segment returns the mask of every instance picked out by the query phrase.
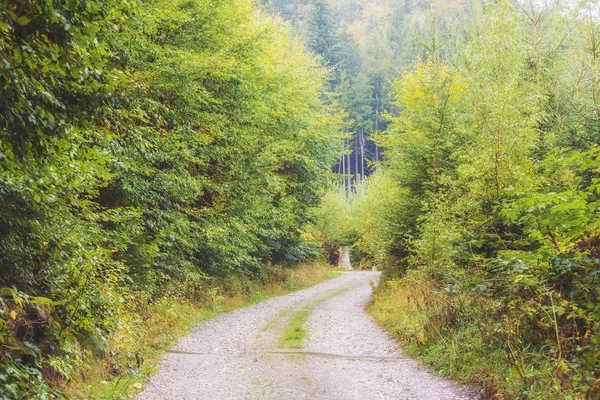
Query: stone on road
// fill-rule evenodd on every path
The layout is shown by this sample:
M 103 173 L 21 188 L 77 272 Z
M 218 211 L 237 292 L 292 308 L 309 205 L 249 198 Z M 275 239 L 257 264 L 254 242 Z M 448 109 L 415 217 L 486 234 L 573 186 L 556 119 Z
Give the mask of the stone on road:
M 371 295 L 372 287 L 379 279 L 379 272 L 349 272 L 340 277 L 292 294 L 271 299 L 261 303 L 219 316 L 199 325 L 168 354 L 160 364 L 158 374 L 153 377 L 138 399 L 355 399 L 456 400 L 473 398 L 473 393 L 423 368 L 415 361 L 404 356 L 393 340 L 375 324 L 365 310 Z M 303 310 L 310 312 L 307 324 L 307 336 L 301 349 L 279 348 L 283 331 L 294 313 Z

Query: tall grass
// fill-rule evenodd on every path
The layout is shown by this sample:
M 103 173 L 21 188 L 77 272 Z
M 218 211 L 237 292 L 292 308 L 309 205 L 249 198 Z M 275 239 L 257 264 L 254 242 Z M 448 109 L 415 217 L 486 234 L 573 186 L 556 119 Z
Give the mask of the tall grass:
M 189 332 L 196 325 L 217 315 L 276 296 L 281 295 L 310 286 L 338 275 L 330 270 L 328 265 L 322 262 L 302 263 L 292 268 L 274 266 L 268 267 L 265 279 L 261 282 L 251 281 L 244 278 L 230 278 L 202 291 L 202 301 L 190 301 L 177 296 L 165 297 L 150 304 L 134 300 L 126 313 L 120 317 L 119 329 L 112 339 L 109 354 L 92 356 L 86 361 L 87 366 L 78 378 L 65 386 L 65 393 L 70 398 L 113 399 L 123 399 L 130 398 L 143 389 L 145 383 L 157 370 L 157 364 L 168 349 Z
M 514 321 L 517 316 L 501 315 L 492 311 L 496 305 L 477 292 L 465 292 L 458 294 L 447 293 L 416 270 L 404 277 L 385 281 L 377 289 L 369 309 L 376 321 L 394 337 L 408 354 L 421 360 L 427 365 L 431 366 L 441 375 L 450 377 L 472 386 L 484 397 L 496 399 L 574 399 L 581 398 L 571 386 L 565 362 L 549 357 L 542 349 L 525 345 L 517 339 L 519 335 L 519 324 Z

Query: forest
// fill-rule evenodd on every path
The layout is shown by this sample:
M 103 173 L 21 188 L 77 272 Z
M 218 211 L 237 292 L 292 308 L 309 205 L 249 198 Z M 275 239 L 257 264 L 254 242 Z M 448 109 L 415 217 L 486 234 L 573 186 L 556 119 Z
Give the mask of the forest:
M 341 112 L 323 101 L 324 71 L 283 24 L 260 13 L 251 1 L 171 0 L 132 2 L 123 0 L 47 1 L 4 1 L 0 7 L 0 109 L 0 375 L 1 399 L 58 398 L 61 382 L 72 380 L 91 357 L 109 357 L 117 334 L 129 316 L 162 298 L 181 298 L 201 302 L 213 297 L 218 284 L 227 278 L 231 291 L 244 291 L 249 281 L 266 279 L 266 263 L 286 264 L 313 257 L 319 248 L 303 234 L 341 146 Z
M 482 0 L 478 1 L 366 0 L 63 0 L 3 0 L 0 9 L 0 399 L 127 398 L 138 382 L 112 397 L 82 393 L 97 380 L 120 385 L 146 375 L 151 356 L 131 343 L 146 341 L 141 332 L 151 326 L 171 344 L 177 337 L 173 323 L 201 308 L 213 316 L 227 299 L 250 298 L 267 287 L 298 285 L 308 263 L 336 262 L 338 246 L 350 246 L 354 267 L 384 271 L 368 311 L 411 354 L 443 375 L 475 387 L 484 399 L 600 399 L 600 3 L 596 0 Z
M 328 190 L 319 209 L 320 227 L 331 249 L 340 244 L 352 245 L 355 263 L 384 267 L 388 279 L 378 289 L 369 312 L 401 342 L 406 350 L 447 375 L 478 385 L 485 397 L 508 399 L 600 398 L 599 315 L 600 219 L 600 6 L 598 2 L 502 1 L 465 4 L 449 11 L 428 3 L 403 19 L 414 19 L 413 40 L 403 41 L 405 50 L 415 41 L 422 44 L 422 52 L 413 52 L 408 65 L 397 58 L 397 73 L 389 76 L 382 128 L 369 121 L 370 139 L 382 150 L 382 158 L 370 158 L 374 173 L 361 185 L 348 184 L 348 168 L 337 188 Z M 338 32 L 351 34 L 357 25 L 369 30 L 374 5 L 367 2 L 354 22 L 341 22 Z M 392 21 L 396 10 L 389 4 L 385 14 Z M 380 97 L 372 89 L 371 100 Z M 362 57 L 365 66 L 373 61 Z M 352 48 L 362 49 L 358 41 Z

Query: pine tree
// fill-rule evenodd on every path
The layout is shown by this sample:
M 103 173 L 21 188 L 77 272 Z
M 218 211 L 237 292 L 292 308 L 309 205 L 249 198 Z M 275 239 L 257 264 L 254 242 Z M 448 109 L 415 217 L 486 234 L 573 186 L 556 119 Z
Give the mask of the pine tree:
M 310 50 L 322 56 L 323 63 L 327 66 L 332 67 L 336 67 L 340 61 L 339 39 L 337 35 L 337 28 L 331 17 L 331 12 L 324 0 L 315 0 L 308 20 L 307 43 Z

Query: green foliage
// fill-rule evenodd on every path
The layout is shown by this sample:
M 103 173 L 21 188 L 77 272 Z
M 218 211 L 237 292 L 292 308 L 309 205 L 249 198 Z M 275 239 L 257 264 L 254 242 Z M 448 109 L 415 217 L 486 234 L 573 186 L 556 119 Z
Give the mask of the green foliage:
M 129 298 L 152 303 L 167 295 L 202 301 L 205 289 L 217 280 L 235 276 L 241 282 L 265 278 L 266 261 L 285 263 L 311 258 L 319 250 L 302 234 L 327 182 L 328 172 L 335 160 L 341 114 L 322 100 L 326 73 L 281 23 L 261 14 L 250 0 L 228 0 L 224 2 L 147 0 L 141 2 L 88 0 L 84 1 L 5 2 L 0 5 L 0 104 L 5 111 L 0 118 L 0 287 L 14 287 L 19 296 L 39 296 L 52 300 L 52 322 L 44 321 L 38 337 L 21 338 L 8 313 L 1 316 L 0 363 L 10 369 L 16 399 L 34 385 L 49 396 L 58 381 L 72 377 L 84 354 L 107 355 Z M 62 340 L 71 346 L 68 352 L 55 343 Z M 6 344 L 9 338 L 20 343 L 16 348 Z M 26 343 L 39 347 L 28 351 Z
M 314 0 L 307 24 L 307 44 L 309 48 L 317 54 L 321 55 L 326 65 L 335 66 L 340 62 L 338 39 L 336 29 L 331 17 L 330 9 L 324 0 Z
M 351 205 L 346 199 L 345 193 L 338 188 L 337 190 L 330 190 L 325 193 L 322 199 L 320 206 L 315 211 L 316 224 L 314 228 L 319 238 L 332 248 L 336 248 L 341 245 L 347 245 L 351 244 L 355 241 L 351 213 Z
M 373 239 L 385 249 L 385 257 L 378 258 L 398 280 L 381 289 L 372 311 L 406 345 L 445 373 L 481 386 L 496 398 L 598 398 L 599 322 L 597 275 L 600 263 L 598 210 L 600 206 L 598 100 L 600 96 L 598 61 L 599 30 L 596 4 L 586 3 L 567 9 L 558 5 L 524 4 L 507 0 L 486 6 L 474 22 L 468 41 L 451 63 L 441 60 L 434 29 L 428 45 L 428 61 L 419 63 L 394 83 L 397 114 L 390 115 L 390 127 L 378 140 L 386 149 L 380 173 L 390 181 L 387 186 L 367 185 L 364 199 L 376 198 L 391 186 L 397 190 L 383 214 L 388 216 L 360 233 L 359 245 Z M 373 204 L 378 213 L 386 206 Z
M 71 331 L 63 329 L 56 311 L 56 303 L 46 298 L 29 296 L 12 288 L 0 288 L 0 340 L 3 344 L 3 356 L 0 360 L 0 383 L 3 388 L 2 399 L 20 399 L 24 396 L 32 398 L 57 398 L 59 393 L 51 386 L 60 379 L 70 377 L 81 364 L 80 348 Z
M 366 180 L 361 186 L 357 197 L 352 204 L 352 219 L 357 239 L 354 245 L 354 252 L 362 256 L 362 263 L 370 263 L 376 265 L 388 265 L 391 259 L 397 251 L 396 244 L 406 237 L 408 231 L 405 220 L 401 217 L 407 208 L 408 204 L 399 200 L 405 198 L 406 194 L 402 192 L 399 186 L 385 169 L 377 171 Z
M 456 118 L 459 112 L 459 97 L 464 89 L 464 85 L 455 70 L 448 66 L 440 65 L 432 54 L 426 63 L 417 63 L 413 72 L 407 72 L 395 85 L 397 98 L 396 106 L 403 111 L 399 118 L 389 117 L 391 123 L 388 132 L 381 136 L 381 143 L 386 149 L 386 164 L 391 171 L 391 176 L 405 192 L 402 197 L 402 203 L 396 206 L 405 226 L 403 232 L 406 238 L 416 238 L 411 244 L 419 249 L 418 254 L 429 262 L 437 263 L 444 262 L 443 258 L 450 254 L 447 242 L 452 238 L 441 232 L 449 226 L 441 205 L 450 198 L 450 187 L 457 178 L 456 161 L 452 151 L 463 146 L 469 141 Z M 407 246 L 397 254 L 405 256 L 412 252 L 411 246 Z

